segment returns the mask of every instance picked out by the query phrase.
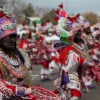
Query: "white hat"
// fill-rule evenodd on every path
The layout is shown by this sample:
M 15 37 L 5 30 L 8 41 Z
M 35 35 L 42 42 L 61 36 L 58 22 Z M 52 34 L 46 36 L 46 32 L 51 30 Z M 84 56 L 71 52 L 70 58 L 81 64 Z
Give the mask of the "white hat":
M 97 30 L 93 32 L 92 35 L 94 37 L 95 37 L 100 34 L 100 31 L 98 30 Z
M 90 27 L 90 23 L 87 21 L 86 21 L 83 26 L 84 29 Z

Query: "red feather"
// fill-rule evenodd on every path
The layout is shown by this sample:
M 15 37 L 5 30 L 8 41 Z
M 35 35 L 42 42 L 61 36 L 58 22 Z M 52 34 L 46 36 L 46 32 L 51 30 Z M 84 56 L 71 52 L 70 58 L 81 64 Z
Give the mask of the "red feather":
M 5 13 L 1 11 L 0 14 L 0 18 L 6 18 L 7 17 Z
M 76 17 L 72 17 L 71 19 L 71 17 L 67 17 L 71 22 L 75 22 L 77 18 Z
M 77 14 L 76 17 L 79 18 L 80 14 Z
M 95 27 L 94 28 L 95 30 L 99 30 L 99 28 Z
M 61 9 L 56 8 L 58 9 L 53 11 L 57 14 L 59 14 L 60 10 Z
M 59 18 L 56 17 L 56 16 L 55 14 L 54 18 L 57 22 Z
M 61 4 L 57 6 L 61 7 L 59 8 L 63 8 L 63 4 Z

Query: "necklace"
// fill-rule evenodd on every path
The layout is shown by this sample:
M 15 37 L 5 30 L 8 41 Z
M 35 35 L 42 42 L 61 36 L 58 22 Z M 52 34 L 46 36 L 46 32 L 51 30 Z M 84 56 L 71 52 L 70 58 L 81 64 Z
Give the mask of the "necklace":
M 19 57 L 17 55 L 14 59 L 14 57 L 10 57 L 7 55 L 6 55 L 1 51 L 0 50 L 0 54 L 7 62 L 7 63 L 15 67 L 18 67 L 20 65 L 21 61 Z
M 14 65 L 12 66 L 18 67 L 20 64 L 20 60 L 17 56 L 16 59 L 14 57 L 10 57 L 9 62 L 9 64 Z

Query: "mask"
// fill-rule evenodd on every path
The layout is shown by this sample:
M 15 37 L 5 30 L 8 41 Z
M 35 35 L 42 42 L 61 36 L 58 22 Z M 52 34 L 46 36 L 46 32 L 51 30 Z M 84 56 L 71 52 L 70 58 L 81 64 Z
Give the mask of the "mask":
M 83 31 L 79 30 L 75 32 L 74 42 L 76 43 L 83 42 L 83 41 L 81 37 L 82 32 Z
M 90 27 L 84 29 L 85 34 L 89 35 L 91 32 Z
M 82 33 L 82 32 L 83 31 L 79 30 L 75 32 L 75 36 L 77 37 L 80 37 Z
M 15 50 L 16 48 L 16 36 L 17 35 L 13 34 L 11 35 L 10 35 L 2 39 L 2 47 L 8 50 Z
M 50 36 L 52 36 L 52 33 L 47 34 Z

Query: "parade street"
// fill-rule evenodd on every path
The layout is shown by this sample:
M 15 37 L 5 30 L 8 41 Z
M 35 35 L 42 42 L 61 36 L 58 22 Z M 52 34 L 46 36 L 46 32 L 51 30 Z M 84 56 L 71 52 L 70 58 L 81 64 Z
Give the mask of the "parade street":
M 33 85 L 40 85 L 40 86 L 50 90 L 52 91 L 53 90 L 56 88 L 53 84 L 54 80 L 58 77 L 57 70 L 55 70 L 55 75 L 51 75 L 50 79 L 51 78 L 53 79 L 51 80 L 45 81 L 41 81 L 40 78 L 40 70 L 42 66 L 40 65 L 33 65 L 33 73 L 31 74 L 36 75 L 36 77 L 33 81 Z M 81 99 L 82 100 L 100 100 L 100 86 L 99 88 L 96 84 L 95 88 L 90 90 L 89 93 L 84 94 L 84 92 Z M 38 77 L 38 75 L 39 75 L 39 76 Z

